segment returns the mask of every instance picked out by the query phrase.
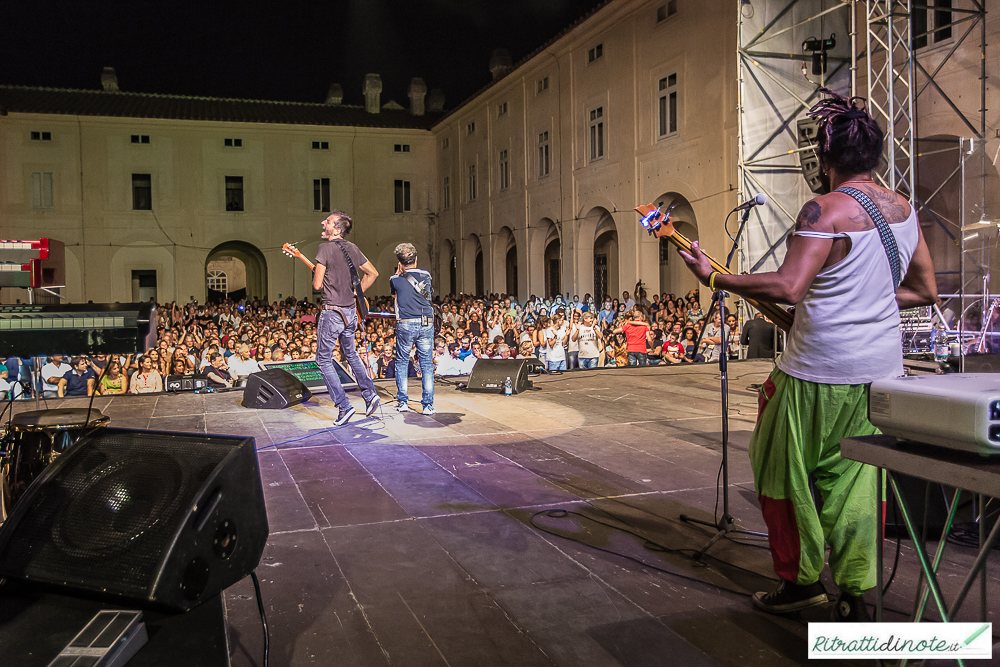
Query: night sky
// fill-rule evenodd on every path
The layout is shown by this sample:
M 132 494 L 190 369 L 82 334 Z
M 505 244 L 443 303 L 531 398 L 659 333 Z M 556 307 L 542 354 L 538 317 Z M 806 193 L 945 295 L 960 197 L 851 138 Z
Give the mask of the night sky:
M 598 4 L 602 0 L 361 0 L 234 2 L 121 1 L 9 0 L 0 5 L 0 84 L 99 89 L 101 68 L 114 66 L 122 91 L 312 102 L 323 102 L 330 83 L 337 82 L 344 88 L 344 104 L 363 105 L 362 84 L 366 72 L 380 73 L 383 83 L 382 104 L 391 98 L 408 107 L 407 89 L 411 76 L 423 77 L 429 89 L 442 88 L 449 110 L 491 81 L 488 63 L 494 48 L 507 48 L 515 64 Z

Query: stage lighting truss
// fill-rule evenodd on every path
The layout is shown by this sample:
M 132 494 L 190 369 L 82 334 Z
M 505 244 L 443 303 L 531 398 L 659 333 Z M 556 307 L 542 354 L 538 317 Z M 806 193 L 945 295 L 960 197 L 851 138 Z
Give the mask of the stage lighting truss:
M 819 98 L 818 88 L 826 86 L 845 94 L 867 96 L 870 113 L 886 131 L 886 165 L 875 177 L 885 186 L 909 196 L 925 224 L 937 224 L 959 249 L 962 222 L 944 215 L 942 191 L 956 178 L 962 192 L 985 192 L 986 164 L 972 170 L 961 141 L 984 141 L 986 130 L 986 16 L 984 0 L 969 0 L 970 6 L 939 6 L 932 0 L 754 0 L 755 11 L 738 14 L 738 169 L 739 201 L 745 201 L 759 192 L 767 194 L 771 203 L 754 211 L 742 239 L 736 270 L 743 272 L 775 269 L 784 256 L 784 243 L 803 203 L 814 196 L 807 185 L 797 156 L 812 149 L 798 146 L 796 124 Z M 978 38 L 981 58 L 978 113 L 970 113 L 973 104 L 965 102 L 965 112 L 953 99 L 958 93 L 941 80 L 950 60 L 964 44 L 971 44 Z M 918 102 L 933 90 L 956 117 L 952 133 L 969 139 L 920 138 L 916 137 Z M 844 47 L 828 49 L 828 71 L 812 76 L 808 66 L 815 54 L 802 46 L 822 44 L 834 35 L 848 35 L 850 40 L 837 40 Z M 942 182 L 919 178 L 918 169 L 928 161 L 950 160 Z M 936 23 L 914 34 L 913 10 L 925 11 Z M 947 10 L 948 24 L 937 25 L 937 9 Z M 951 30 L 950 44 L 935 37 L 945 30 Z M 971 278 L 962 270 L 960 293 Z M 970 188 L 971 172 L 984 181 Z M 969 203 L 964 200 L 960 218 L 966 217 Z M 930 48 L 912 48 L 922 42 L 934 45 Z M 979 150 L 975 159 L 987 160 L 985 152 Z M 968 87 L 962 87 L 963 97 L 967 100 Z M 971 61 L 975 54 L 963 52 Z M 979 284 L 977 292 L 988 294 Z M 987 207 L 984 199 L 977 210 Z

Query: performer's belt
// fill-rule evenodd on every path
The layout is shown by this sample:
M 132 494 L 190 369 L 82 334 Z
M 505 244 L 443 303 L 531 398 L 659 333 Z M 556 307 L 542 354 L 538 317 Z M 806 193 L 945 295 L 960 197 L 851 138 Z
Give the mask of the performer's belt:
M 351 306 L 346 306 L 344 307 L 332 305 L 324 304 L 323 307 L 324 310 L 330 310 L 339 311 L 343 309 L 344 308 L 348 308 Z
M 422 317 L 418 317 L 414 318 L 397 318 L 397 322 L 399 323 L 404 322 L 418 322 L 422 321 Z

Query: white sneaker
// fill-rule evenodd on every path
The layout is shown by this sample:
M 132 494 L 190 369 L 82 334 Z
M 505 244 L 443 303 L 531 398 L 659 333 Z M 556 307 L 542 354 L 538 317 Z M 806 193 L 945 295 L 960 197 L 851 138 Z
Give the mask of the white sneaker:
M 427 415 L 431 415 L 435 414 L 435 410 L 433 406 L 434 405 L 425 405 L 422 410 L 422 414 Z
M 403 401 L 398 401 L 396 405 L 396 410 L 399 412 L 406 412 L 410 411 L 410 409 L 407 402 Z

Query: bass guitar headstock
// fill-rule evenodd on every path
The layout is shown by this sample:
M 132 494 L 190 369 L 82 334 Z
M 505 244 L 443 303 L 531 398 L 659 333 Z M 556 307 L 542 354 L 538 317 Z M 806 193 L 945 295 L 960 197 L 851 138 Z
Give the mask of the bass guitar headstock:
M 658 205 L 650 204 L 637 206 L 634 210 L 639 213 L 641 217 L 640 222 L 650 235 L 661 236 L 670 236 L 674 234 L 675 230 L 671 218 L 670 213 L 676 205 L 672 203 L 665 211 L 661 210 L 664 202 L 660 202 Z
M 285 243 L 282 247 L 282 252 L 287 255 L 291 257 L 303 258 L 301 253 L 293 244 L 289 243 Z

